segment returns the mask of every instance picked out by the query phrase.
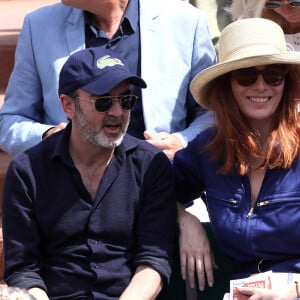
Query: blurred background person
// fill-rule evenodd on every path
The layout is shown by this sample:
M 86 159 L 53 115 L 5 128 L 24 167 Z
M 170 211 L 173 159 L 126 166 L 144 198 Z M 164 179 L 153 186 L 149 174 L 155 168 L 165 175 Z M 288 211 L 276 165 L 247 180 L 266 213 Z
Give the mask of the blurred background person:
M 269 19 L 274 21 L 279 24 L 282 28 L 285 34 L 285 38 L 287 42 L 289 48 L 293 50 L 300 51 L 300 0 L 291 1 L 291 0 L 286 1 L 274 0 L 233 0 L 232 4 L 230 8 L 230 12 L 234 20 L 243 18 L 254 17 L 261 17 Z

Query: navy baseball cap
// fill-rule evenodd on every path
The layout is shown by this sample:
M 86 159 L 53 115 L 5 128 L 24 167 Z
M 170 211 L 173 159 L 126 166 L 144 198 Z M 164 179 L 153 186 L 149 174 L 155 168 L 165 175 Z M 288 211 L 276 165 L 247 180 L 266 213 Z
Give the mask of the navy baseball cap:
M 79 88 L 93 95 L 102 95 L 106 94 L 115 87 L 125 80 L 129 80 L 130 83 L 141 88 L 146 88 L 146 83 L 142 78 L 130 73 L 124 60 L 115 53 L 106 49 L 98 47 L 92 47 L 94 48 L 89 48 L 76 52 L 69 57 L 62 68 L 59 77 L 59 86 L 58 91 L 59 95 L 69 93 Z

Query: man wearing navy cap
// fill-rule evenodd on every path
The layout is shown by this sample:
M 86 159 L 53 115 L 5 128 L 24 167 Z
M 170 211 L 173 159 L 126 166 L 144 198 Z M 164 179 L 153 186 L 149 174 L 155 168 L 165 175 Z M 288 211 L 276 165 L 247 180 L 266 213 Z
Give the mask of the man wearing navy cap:
M 93 299 L 110 300 L 114 299 L 129 300 L 155 299 L 164 284 L 168 282 L 171 271 L 171 257 L 175 243 L 176 207 L 172 172 L 168 158 L 158 149 L 146 142 L 127 135 L 126 132 L 130 118 L 130 111 L 139 99 L 131 91 L 132 86 L 146 88 L 144 80 L 130 73 L 124 61 L 111 52 L 100 48 L 88 48 L 72 55 L 62 68 L 59 79 L 59 93 L 62 106 L 70 122 L 64 130 L 52 135 L 41 143 L 14 158 L 9 167 L 4 188 L 3 201 L 3 225 L 5 256 L 5 279 L 8 285 L 28 289 L 38 300 L 51 299 Z

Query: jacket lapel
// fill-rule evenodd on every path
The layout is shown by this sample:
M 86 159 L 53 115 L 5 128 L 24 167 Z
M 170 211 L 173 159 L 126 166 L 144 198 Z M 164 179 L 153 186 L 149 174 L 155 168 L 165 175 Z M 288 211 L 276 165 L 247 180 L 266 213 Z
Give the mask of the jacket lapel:
M 142 90 L 143 100 L 144 119 L 147 130 L 154 131 L 153 125 L 156 123 L 153 119 L 154 115 L 151 108 L 156 106 L 155 102 L 159 97 L 161 89 L 157 84 L 157 77 L 160 73 L 157 57 L 161 57 L 160 52 L 161 45 L 159 23 L 160 15 L 156 4 L 157 0 L 140 0 L 140 27 L 141 35 L 140 33 L 141 45 L 141 77 L 146 81 L 148 88 Z
M 73 53 L 85 48 L 85 24 L 84 15 L 82 11 L 78 9 L 73 8 L 71 13 L 67 21 L 66 26 L 66 36 L 69 50 L 70 54 L 74 54 Z

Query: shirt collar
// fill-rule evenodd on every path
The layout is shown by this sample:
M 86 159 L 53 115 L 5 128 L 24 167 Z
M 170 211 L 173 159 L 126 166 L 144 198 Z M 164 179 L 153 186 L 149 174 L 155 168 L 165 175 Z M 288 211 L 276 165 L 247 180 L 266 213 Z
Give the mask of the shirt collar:
M 130 0 L 124 16 L 121 22 L 120 28 L 121 32 L 128 32 L 129 29 L 131 32 L 135 32 L 138 30 L 139 16 L 139 0 Z M 100 30 L 99 30 L 92 25 L 91 18 L 91 13 L 90 13 L 86 11 L 84 12 L 85 22 L 86 26 L 89 26 L 96 36 L 100 36 Z
M 127 18 L 131 27 L 134 32 L 136 31 L 138 27 L 139 17 L 139 0 L 130 0 L 125 14 L 124 19 Z
M 69 152 L 69 143 L 71 132 L 72 127 L 72 123 L 70 122 L 69 122 L 65 129 L 56 134 L 61 136 L 59 138 L 55 144 L 51 159 L 56 159 L 58 158 L 64 163 L 70 167 L 74 167 L 74 165 Z M 143 141 L 130 136 L 131 135 L 125 134 L 123 141 L 120 146 L 115 149 L 114 157 L 118 157 L 117 158 L 122 160 L 126 154 L 126 152 L 131 151 L 136 148 L 138 144 L 143 143 Z
M 71 133 L 71 129 L 72 127 L 71 122 L 69 122 L 65 129 L 56 134 L 60 136 L 55 144 L 54 149 L 52 155 L 52 160 L 58 158 L 63 162 L 70 167 L 74 167 L 69 151 L 69 142 Z

